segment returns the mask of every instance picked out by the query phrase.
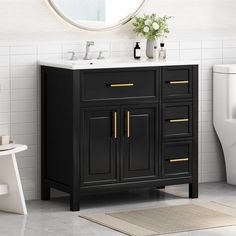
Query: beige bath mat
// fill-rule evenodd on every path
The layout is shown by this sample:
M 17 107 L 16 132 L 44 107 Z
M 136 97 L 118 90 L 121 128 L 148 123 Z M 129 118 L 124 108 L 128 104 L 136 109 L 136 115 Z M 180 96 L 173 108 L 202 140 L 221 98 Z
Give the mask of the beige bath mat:
M 235 209 L 211 202 L 206 204 L 191 204 L 172 206 L 148 209 L 144 209 L 111 213 L 86 214 L 79 216 L 91 221 L 102 225 L 131 236 L 149 236 L 173 233 L 182 232 L 228 226 L 236 225 L 236 213 Z

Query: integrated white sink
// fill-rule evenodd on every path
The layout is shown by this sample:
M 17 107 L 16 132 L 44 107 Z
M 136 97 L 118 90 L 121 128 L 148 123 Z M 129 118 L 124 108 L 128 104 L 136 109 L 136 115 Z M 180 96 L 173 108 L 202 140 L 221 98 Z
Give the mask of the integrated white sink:
M 180 61 L 182 60 L 174 61 L 169 61 L 161 62 L 157 60 L 146 59 L 136 60 L 132 58 L 106 58 L 108 59 L 96 60 L 98 59 L 90 60 L 62 60 L 40 61 L 39 63 L 40 65 L 54 67 L 68 69 L 74 70 L 89 69 L 121 68 L 140 67 L 148 67 L 163 66 L 184 65 L 191 65 L 189 64 L 195 65 L 199 64 L 199 61 Z
M 105 59 L 97 60 L 99 59 L 85 60 L 73 60 L 75 61 L 65 60 L 65 61 L 72 64 L 73 65 L 98 65 L 119 63 L 127 63 L 132 61 L 135 62 L 135 60 L 134 59 L 122 58 L 107 58 L 109 59 Z

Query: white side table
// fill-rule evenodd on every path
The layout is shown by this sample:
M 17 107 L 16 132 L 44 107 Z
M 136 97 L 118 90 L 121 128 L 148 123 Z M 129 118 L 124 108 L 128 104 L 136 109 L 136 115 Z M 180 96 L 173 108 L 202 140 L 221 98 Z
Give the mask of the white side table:
M 26 145 L 22 145 L 16 144 L 16 147 L 13 149 L 4 151 L 0 151 L 0 210 L 10 212 L 26 215 L 27 214 L 27 210 L 24 197 L 22 186 L 21 182 L 15 154 L 22 151 L 27 150 L 27 146 Z

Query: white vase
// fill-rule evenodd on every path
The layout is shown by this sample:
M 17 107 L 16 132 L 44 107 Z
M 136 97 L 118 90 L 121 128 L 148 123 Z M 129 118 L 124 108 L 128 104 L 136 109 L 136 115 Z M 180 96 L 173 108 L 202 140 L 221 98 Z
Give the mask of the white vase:
M 157 41 L 155 40 L 147 40 L 146 47 L 146 56 L 151 59 L 154 57 L 154 47 L 157 46 Z

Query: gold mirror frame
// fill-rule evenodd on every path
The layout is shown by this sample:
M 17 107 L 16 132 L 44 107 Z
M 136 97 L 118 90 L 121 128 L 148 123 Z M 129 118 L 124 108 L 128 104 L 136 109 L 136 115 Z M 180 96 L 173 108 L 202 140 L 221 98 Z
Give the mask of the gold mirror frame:
M 60 11 L 53 1 L 54 0 L 47 0 L 47 1 L 51 7 L 63 20 L 72 25 L 80 29 L 86 30 L 89 31 L 106 31 L 114 29 L 126 24 L 127 23 L 133 19 L 138 13 L 141 9 L 146 1 L 147 0 L 142 0 L 141 4 L 140 5 L 135 11 L 131 13 L 126 17 L 118 22 L 118 23 L 105 27 L 98 28 L 92 27 L 88 27 L 73 20 L 69 18 Z

